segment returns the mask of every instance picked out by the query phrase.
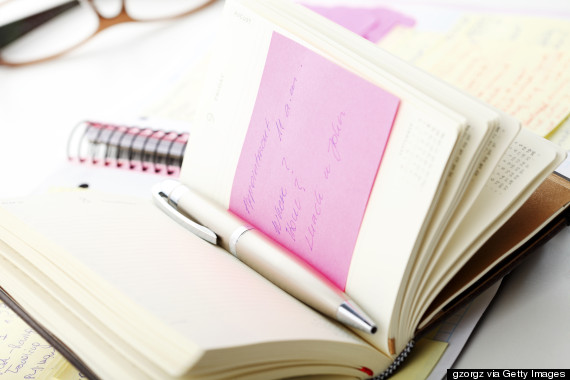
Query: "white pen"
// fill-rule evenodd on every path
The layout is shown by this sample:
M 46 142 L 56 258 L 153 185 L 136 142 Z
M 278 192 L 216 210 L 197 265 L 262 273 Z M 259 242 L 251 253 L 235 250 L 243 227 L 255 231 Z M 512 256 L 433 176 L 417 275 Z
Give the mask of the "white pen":
M 213 244 L 218 244 L 261 275 L 294 297 L 320 312 L 350 327 L 372 334 L 377 331 L 376 325 L 347 295 L 314 269 L 254 228 L 250 227 L 235 215 L 206 199 L 179 182 L 172 180 L 165 180 L 155 185 L 152 190 L 154 200 L 160 208 L 178 222 L 201 238 Z M 179 213 L 187 214 L 191 219 Z

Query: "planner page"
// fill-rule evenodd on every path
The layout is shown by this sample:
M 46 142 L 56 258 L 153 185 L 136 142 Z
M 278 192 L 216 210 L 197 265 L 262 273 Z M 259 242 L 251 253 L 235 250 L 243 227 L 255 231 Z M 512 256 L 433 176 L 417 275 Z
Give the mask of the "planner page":
M 205 365 L 210 354 L 236 348 L 242 355 L 234 355 L 233 361 L 256 357 L 246 353 L 265 345 L 268 354 L 279 352 L 272 360 L 292 354 L 285 342 L 325 342 L 330 345 L 338 343 L 361 347 L 358 355 L 380 355 L 356 336 L 279 289 L 224 250 L 204 241 L 180 226 L 149 201 L 123 196 L 102 194 L 90 191 L 81 191 L 48 195 L 3 202 L 0 218 L 3 226 L 10 225 L 10 232 L 2 227 L 0 238 L 16 248 L 22 257 L 27 257 L 30 264 L 22 267 L 31 279 L 51 295 L 56 310 L 65 310 L 98 334 L 116 350 L 116 355 L 134 363 L 150 373 L 182 373 L 197 365 Z M 80 351 L 87 341 L 64 325 L 56 328 L 67 345 Z M 377 357 L 365 367 L 376 369 Z M 224 365 L 230 368 L 237 364 L 227 359 Z M 17 265 L 22 261 L 15 256 L 12 261 Z M 327 361 L 328 353 L 320 359 Z

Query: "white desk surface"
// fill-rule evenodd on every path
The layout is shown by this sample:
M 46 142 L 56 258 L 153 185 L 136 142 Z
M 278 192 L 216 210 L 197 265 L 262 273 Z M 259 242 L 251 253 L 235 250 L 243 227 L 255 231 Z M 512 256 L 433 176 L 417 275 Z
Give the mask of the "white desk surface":
M 67 56 L 45 63 L 19 68 L 0 67 L 0 199 L 29 194 L 65 160 L 65 150 L 68 134 L 78 121 L 93 117 L 135 116 L 174 83 L 182 72 L 205 54 L 216 32 L 217 19 L 222 7 L 221 2 L 207 10 L 179 21 L 123 24 L 110 29 Z M 567 229 L 510 276 L 471 339 L 456 365 L 462 368 L 525 368 L 568 367 L 570 362 L 570 330 L 565 322 L 570 321 L 570 229 Z M 570 2 L 566 0 L 521 1 L 467 0 L 462 1 L 436 0 L 426 2 L 410 0 L 395 2 L 386 0 L 342 1 L 313 0 L 306 3 L 369 6 L 396 3 L 400 6 L 460 6 L 467 10 L 518 10 L 529 13 L 570 17 Z

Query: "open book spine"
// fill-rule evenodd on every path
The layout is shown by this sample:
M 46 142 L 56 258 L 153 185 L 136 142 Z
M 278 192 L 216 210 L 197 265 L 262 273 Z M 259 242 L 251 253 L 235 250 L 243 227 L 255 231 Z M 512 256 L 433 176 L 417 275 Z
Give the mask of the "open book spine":
M 69 139 L 67 147 L 67 153 L 69 160 L 76 162 L 152 173 L 169 176 L 178 176 L 188 140 L 188 133 L 182 132 L 168 131 L 146 127 L 140 127 L 111 124 L 89 121 L 82 121 L 75 127 Z

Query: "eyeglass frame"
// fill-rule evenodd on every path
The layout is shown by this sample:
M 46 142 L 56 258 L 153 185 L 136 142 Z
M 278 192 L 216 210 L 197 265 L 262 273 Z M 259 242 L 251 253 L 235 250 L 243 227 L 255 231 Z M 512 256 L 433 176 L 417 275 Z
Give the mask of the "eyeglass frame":
M 96 30 L 80 42 L 56 54 L 47 57 L 19 63 L 7 62 L 0 57 L 0 66 L 18 67 L 23 66 L 40 63 L 54 59 L 66 54 L 84 44 L 98 34 L 112 26 L 128 22 L 162 21 L 167 20 L 172 20 L 184 17 L 204 9 L 218 0 L 208 0 L 203 4 L 190 10 L 174 16 L 162 17 L 146 20 L 139 20 L 130 16 L 126 8 L 126 0 L 120 0 L 121 4 L 120 11 L 114 16 L 110 17 L 106 17 L 95 7 L 94 0 L 73 0 L 62 5 L 68 4 L 75 2 L 79 3 L 83 1 L 90 6 L 98 17 L 98 26 Z M 44 16 L 48 14 L 63 5 L 56 6 L 28 16 L 13 22 L 14 23 L 22 22 L 31 18 Z M 32 30 L 51 20 L 51 18 L 38 23 L 30 29 L 25 31 L 15 38 L 18 39 Z M 11 23 L 0 27 L 1 28 L 11 24 Z M 61 12 L 53 17 L 57 17 Z

